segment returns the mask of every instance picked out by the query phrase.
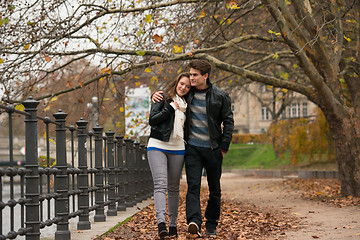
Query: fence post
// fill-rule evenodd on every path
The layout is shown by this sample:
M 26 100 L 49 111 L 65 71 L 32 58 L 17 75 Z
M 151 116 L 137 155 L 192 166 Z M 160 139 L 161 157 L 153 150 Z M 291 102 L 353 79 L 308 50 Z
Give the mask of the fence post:
M 87 139 L 86 126 L 89 123 L 82 118 L 76 122 L 79 130 L 78 135 L 78 168 L 82 171 L 78 175 L 78 185 L 80 192 L 78 199 L 78 209 L 83 212 L 79 216 L 79 221 L 77 225 L 77 230 L 86 230 L 92 228 L 89 219 L 89 197 L 88 186 L 89 188 L 88 179 L 87 158 L 87 154 L 86 145 Z
M 124 211 L 126 210 L 125 201 L 125 194 L 124 167 L 123 150 L 122 145 L 123 147 L 123 136 L 116 136 L 117 142 L 117 156 L 118 172 L 117 177 L 119 186 L 118 189 L 118 201 L 117 210 L 120 211 Z
M 147 153 L 145 153 L 145 167 L 147 183 L 147 188 L 146 186 L 147 192 L 147 198 L 149 198 L 154 195 L 153 194 L 154 189 L 153 188 L 154 185 L 153 184 L 152 174 L 150 168 L 147 156 Z M 147 149 L 145 146 L 145 151 L 147 151 Z
M 104 174 L 103 178 L 104 186 L 104 194 L 105 204 L 108 200 L 108 172 L 107 157 L 107 139 L 106 135 L 104 135 L 102 136 L 103 142 L 103 170 Z
M 97 222 L 102 222 L 106 221 L 106 217 L 104 213 L 104 176 L 102 162 L 102 145 L 103 147 L 102 139 L 102 135 L 103 129 L 101 126 L 97 125 L 93 128 L 95 135 L 95 168 L 97 169 L 97 173 L 95 175 L 95 184 L 96 188 L 95 197 L 95 204 L 99 206 L 95 211 L 94 221 Z
M 25 107 L 25 111 L 31 115 L 26 117 L 25 122 L 26 139 L 25 143 L 26 153 L 26 161 L 25 166 L 29 173 L 25 175 L 26 183 L 26 199 L 31 201 L 25 203 L 26 211 L 26 227 L 32 229 L 30 232 L 26 233 L 26 240 L 40 240 L 40 232 L 39 209 L 39 176 L 38 169 L 39 165 L 38 162 L 37 139 L 37 107 L 39 102 L 30 97 L 29 99 L 23 102 L 23 104 Z
M 143 201 L 147 199 L 147 193 L 146 189 L 147 185 L 146 171 L 145 164 L 145 160 L 146 160 L 144 156 L 146 154 L 145 145 L 141 144 L 140 147 L 140 153 L 141 151 L 139 162 L 140 160 L 141 172 L 141 176 L 144 176 L 142 177 L 141 186 L 141 200 Z
M 127 177 L 126 197 L 126 207 L 130 207 L 135 206 L 134 195 L 134 177 L 133 172 L 134 174 L 133 159 L 133 143 L 134 141 L 130 139 L 125 139 L 126 147 L 126 162 L 127 174 L 126 179 Z
M 55 207 L 56 217 L 62 218 L 57 224 L 57 229 L 55 233 L 55 239 L 57 240 L 70 239 L 70 235 L 68 217 L 69 208 L 68 203 L 68 178 L 67 171 L 66 148 L 66 129 L 65 125 L 67 114 L 59 110 L 57 113 L 53 114 L 55 121 L 60 125 L 56 125 L 56 166 L 59 170 L 59 174 L 56 174 L 55 183 L 55 192 L 60 195 L 56 199 L 56 203 Z
M 75 212 L 76 206 L 75 196 L 75 190 L 77 187 L 77 183 L 75 180 L 75 175 L 76 175 L 74 171 L 75 169 L 75 149 L 74 136 L 74 132 L 76 129 L 77 128 L 73 125 L 70 125 L 69 130 L 70 130 L 71 146 L 71 168 L 73 172 L 69 175 L 71 175 L 71 177 L 69 177 L 69 183 L 71 178 L 71 189 L 69 184 L 69 191 L 73 190 L 72 191 L 72 192 L 74 195 L 72 195 L 72 212 Z
M 135 189 L 135 203 L 140 203 L 141 201 L 141 197 L 140 193 L 141 189 L 141 184 L 142 180 L 140 176 L 141 170 L 141 165 L 140 156 L 141 158 L 140 151 L 140 144 L 141 143 L 137 142 L 133 145 L 135 145 L 134 166 L 135 166 L 134 171 L 135 180 L 134 182 L 135 186 L 134 191 Z
M 125 208 L 128 207 L 129 195 L 129 171 L 128 167 L 127 152 L 127 145 L 126 140 L 124 140 L 123 147 L 124 155 L 123 166 L 124 166 L 123 170 L 124 176 L 123 174 L 124 184 L 124 192 Z
M 114 141 L 113 137 L 115 133 L 110 130 L 109 130 L 105 133 L 107 137 L 107 146 L 108 150 L 107 153 L 107 160 L 108 164 L 107 164 L 110 171 L 109 174 L 108 183 L 109 187 L 108 196 L 110 203 L 108 207 L 107 215 L 110 216 L 115 216 L 117 215 L 116 204 L 115 185 L 114 158 Z

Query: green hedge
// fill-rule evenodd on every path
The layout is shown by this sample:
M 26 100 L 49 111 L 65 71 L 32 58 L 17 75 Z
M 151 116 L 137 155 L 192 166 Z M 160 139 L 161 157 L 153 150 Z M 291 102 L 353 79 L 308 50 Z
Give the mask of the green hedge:
M 265 143 L 267 139 L 267 135 L 265 134 L 233 134 L 232 139 L 232 143 L 243 143 L 243 144 L 252 142 L 253 143 Z

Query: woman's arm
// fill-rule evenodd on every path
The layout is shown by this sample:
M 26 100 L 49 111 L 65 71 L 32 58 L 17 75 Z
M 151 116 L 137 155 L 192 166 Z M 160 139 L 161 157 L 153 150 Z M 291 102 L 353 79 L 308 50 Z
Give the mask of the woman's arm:
M 149 119 L 149 125 L 152 126 L 157 125 L 164 121 L 165 120 L 167 120 L 174 114 L 175 110 L 171 105 L 165 102 L 165 100 L 163 100 L 159 102 L 152 103 L 151 108 Z

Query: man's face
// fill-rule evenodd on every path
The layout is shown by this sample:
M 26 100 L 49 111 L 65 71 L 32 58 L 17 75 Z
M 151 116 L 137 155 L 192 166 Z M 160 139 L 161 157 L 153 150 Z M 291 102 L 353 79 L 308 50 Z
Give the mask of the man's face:
M 200 71 L 196 69 L 192 68 L 190 68 L 190 80 L 191 86 L 196 88 L 197 89 L 202 90 L 207 88 L 207 83 L 208 73 L 201 75 Z

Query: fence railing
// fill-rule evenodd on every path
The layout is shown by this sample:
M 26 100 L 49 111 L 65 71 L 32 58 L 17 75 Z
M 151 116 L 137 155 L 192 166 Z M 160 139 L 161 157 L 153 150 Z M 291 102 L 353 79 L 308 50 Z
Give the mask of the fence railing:
M 152 196 L 153 188 L 151 174 L 146 156 L 146 147 L 130 139 L 126 139 L 122 136 L 117 136 L 110 130 L 104 134 L 102 126 L 96 125 L 91 132 L 87 130 L 88 122 L 82 119 L 76 122 L 77 127 L 65 125 L 67 114 L 60 110 L 54 114 L 54 121 L 47 117 L 37 116 L 38 101 L 30 98 L 23 103 L 25 111 L 16 110 L 12 105 L 0 105 L 1 114 L 8 113 L 9 145 L 9 158 L 10 166 L 6 168 L 0 168 L 0 240 L 13 239 L 24 235 L 26 240 L 39 240 L 41 234 L 40 230 L 56 224 L 55 240 L 71 239 L 71 234 L 69 228 L 69 220 L 78 217 L 77 230 L 86 230 L 91 228 L 89 214 L 94 211 L 94 222 L 101 222 L 106 221 L 106 216 L 116 216 L 118 211 L 123 211 Z M 25 116 L 25 167 L 15 166 L 13 156 L 13 117 L 15 113 Z M 39 165 L 38 146 L 38 123 L 45 123 L 46 151 L 46 163 Z M 50 147 L 50 141 L 56 144 L 56 156 L 51 158 Z M 55 132 L 49 130 L 51 126 L 55 126 Z M 6 230 L 4 223 L 9 223 Z M 67 160 L 69 151 L 71 159 Z M 52 134 L 55 140 L 51 139 Z M 3 213 L 7 211 L 7 216 Z

